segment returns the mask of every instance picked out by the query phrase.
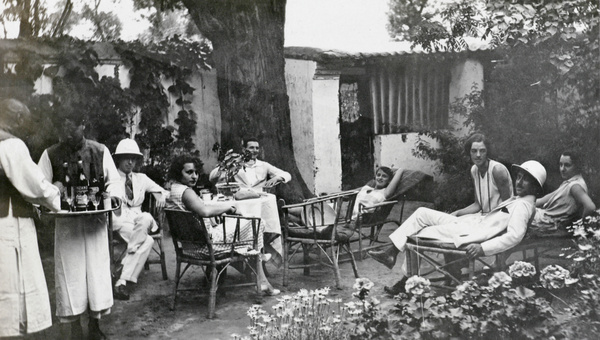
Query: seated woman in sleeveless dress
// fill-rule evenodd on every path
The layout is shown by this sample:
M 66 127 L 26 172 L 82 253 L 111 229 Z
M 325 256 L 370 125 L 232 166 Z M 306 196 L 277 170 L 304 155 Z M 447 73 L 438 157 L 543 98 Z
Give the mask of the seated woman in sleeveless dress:
M 588 194 L 588 189 L 586 183 L 581 174 L 580 163 L 580 159 L 576 153 L 572 151 L 566 151 L 561 154 L 559 162 L 560 173 L 563 180 L 562 184 L 554 191 L 536 201 L 536 213 L 532 225 L 535 230 L 540 231 L 552 231 L 557 229 L 558 225 L 562 225 L 594 213 L 596 207 Z
M 171 165 L 169 172 L 169 176 L 172 180 L 171 191 L 166 206 L 167 208 L 193 212 L 204 218 L 208 218 L 224 214 L 235 214 L 237 209 L 233 206 L 229 207 L 209 206 L 205 205 L 201 198 L 197 196 L 193 189 L 198 177 L 198 170 L 200 166 L 196 158 L 184 155 L 176 158 Z M 213 226 L 210 220 L 205 219 L 205 223 L 213 242 L 222 242 L 225 236 L 230 240 L 235 230 L 235 225 L 227 225 L 232 227 L 231 230 L 226 230 L 227 235 L 223 235 L 223 228 L 219 225 Z M 268 295 L 278 295 L 281 291 L 272 287 L 265 275 L 262 266 L 258 266 L 256 269 L 262 291 Z M 239 239 L 242 241 L 246 238 L 252 239 L 253 233 L 251 225 L 241 226 Z M 259 252 L 262 248 L 263 242 L 263 227 L 259 232 L 258 244 Z

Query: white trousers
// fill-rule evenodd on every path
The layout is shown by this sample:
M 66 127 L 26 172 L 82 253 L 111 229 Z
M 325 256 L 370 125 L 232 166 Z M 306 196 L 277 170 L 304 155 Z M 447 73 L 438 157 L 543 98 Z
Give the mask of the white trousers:
M 436 226 L 452 225 L 452 228 L 437 228 L 430 230 L 434 233 L 426 233 L 427 230 L 420 234 L 426 237 L 451 242 L 453 235 L 460 230 L 453 227 L 462 224 L 476 224 L 480 222 L 483 217 L 481 214 L 470 214 L 457 217 L 450 214 L 427 208 L 420 207 L 400 226 L 389 236 L 394 245 L 402 253 L 398 254 L 397 262 L 400 261 L 402 271 L 406 274 L 405 247 L 408 237 L 415 235 L 427 227 Z M 441 233 L 445 230 L 446 234 Z
M 147 233 L 156 223 L 151 214 L 144 212 L 133 215 L 125 213 L 121 216 L 113 220 L 113 230 L 117 231 L 121 237 L 127 244 L 127 250 L 125 255 L 121 262 L 123 267 L 120 279 L 132 282 L 136 282 L 152 249 L 154 241 Z
M 15 218 L 11 213 L 6 217 L 0 218 L 0 337 L 17 336 L 27 333 L 36 332 L 51 326 L 52 320 L 49 297 L 42 264 L 38 250 L 38 245 L 35 226 L 32 218 Z
M 75 316 L 83 313 L 89 308 L 95 314 L 109 309 L 113 304 L 112 287 L 107 227 L 107 220 L 105 215 L 91 215 L 93 216 L 56 218 L 55 239 L 55 270 L 56 292 L 56 312 L 59 317 Z

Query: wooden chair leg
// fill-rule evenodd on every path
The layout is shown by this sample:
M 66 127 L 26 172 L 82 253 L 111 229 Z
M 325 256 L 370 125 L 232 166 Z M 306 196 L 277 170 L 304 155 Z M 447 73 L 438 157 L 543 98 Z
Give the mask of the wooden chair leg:
M 358 235 L 359 241 L 358 239 L 359 249 L 359 260 L 362 262 L 363 259 L 366 258 L 366 252 L 363 256 L 363 236 L 360 228 L 358 228 Z
M 355 278 L 359 278 L 359 276 L 356 262 L 352 251 L 350 247 L 350 245 L 349 243 L 344 246 L 349 254 L 351 258 L 351 262 Z
M 288 242 L 284 241 L 283 244 L 283 255 L 282 253 L 284 269 L 283 270 L 283 283 L 282 281 L 283 286 L 287 286 L 288 285 L 289 265 L 289 246 Z
M 216 266 L 212 265 L 211 268 L 209 288 L 209 296 L 208 311 L 207 318 L 211 319 L 214 318 L 216 303 L 217 280 L 217 274 L 218 268 L 217 270 Z
M 332 265 L 334 273 L 335 279 L 335 285 L 337 289 L 342 289 L 341 282 L 341 276 L 339 268 L 338 260 L 339 250 L 339 245 L 335 246 L 330 246 L 331 251 L 331 255 Z
M 181 264 L 180 260 L 178 258 L 176 265 L 175 282 L 173 292 L 173 298 L 170 310 L 174 311 L 175 309 L 176 300 L 177 296 L 178 285 L 180 280 Z
M 160 260 L 161 267 L 163 280 L 168 280 L 168 276 L 166 264 L 166 259 L 165 254 L 161 240 L 159 240 Z
M 310 248 L 308 245 L 304 244 L 302 244 L 303 254 L 303 263 L 305 266 L 303 270 L 303 274 L 306 276 L 309 276 L 310 274 L 310 268 L 309 266 L 310 262 L 310 258 L 309 254 Z

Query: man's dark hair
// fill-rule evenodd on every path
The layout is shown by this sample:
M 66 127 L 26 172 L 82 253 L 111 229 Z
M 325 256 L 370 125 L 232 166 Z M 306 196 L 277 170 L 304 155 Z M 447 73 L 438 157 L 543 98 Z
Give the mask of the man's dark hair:
M 248 137 L 243 140 L 243 144 L 242 144 L 244 148 L 247 147 L 249 142 L 255 142 L 260 144 L 259 140 L 255 137 Z

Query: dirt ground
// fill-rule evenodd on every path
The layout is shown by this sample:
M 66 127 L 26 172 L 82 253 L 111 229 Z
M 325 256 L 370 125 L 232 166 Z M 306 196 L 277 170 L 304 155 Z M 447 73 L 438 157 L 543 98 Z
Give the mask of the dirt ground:
M 249 320 L 245 313 L 252 304 L 261 302 L 264 309 L 270 312 L 272 306 L 278 302 L 277 297 L 265 296 L 258 298 L 254 287 L 238 288 L 217 296 L 216 315 L 214 319 L 207 319 L 207 297 L 194 292 L 179 293 L 175 312 L 169 309 L 174 284 L 175 258 L 172 241 L 166 232 L 164 243 L 166 254 L 169 279 L 163 281 L 159 265 L 152 265 L 149 270 L 143 270 L 137 285 L 131 286 L 131 297 L 129 301 L 115 301 L 111 314 L 101 320 L 101 327 L 109 339 L 231 339 L 231 334 L 247 335 Z M 292 270 L 290 283 L 287 287 L 282 286 L 282 270 L 269 263 L 267 267 L 270 281 L 274 286 L 282 291 L 282 295 L 293 294 L 302 288 L 309 289 L 334 286 L 334 277 L 330 268 L 312 268 L 310 276 L 304 276 L 301 270 Z M 376 284 L 371 294 L 381 300 L 383 309 L 393 304 L 393 299 L 384 293 L 382 286 L 392 284 L 397 280 L 400 271 L 396 267 L 392 272 L 369 257 L 357 263 L 360 276 L 368 278 Z M 341 263 L 343 290 L 331 289 L 330 294 L 332 298 L 340 297 L 347 301 L 354 299 L 351 294 L 354 277 L 350 262 Z M 53 258 L 51 253 L 45 251 L 42 256 L 50 293 L 53 311 L 55 307 L 54 297 Z M 182 281 L 183 286 L 192 288 L 200 285 L 204 276 L 200 268 L 190 268 Z M 63 339 L 65 335 L 55 319 L 53 327 L 43 334 L 43 338 L 54 339 Z M 407 202 L 404 213 L 404 219 L 418 207 L 426 204 L 418 202 Z M 233 269 L 229 269 L 227 281 L 244 280 L 244 276 Z M 387 235 L 396 228 L 394 224 L 389 224 L 384 228 L 382 240 L 388 240 Z M 391 217 L 400 218 L 400 207 L 398 204 L 391 213 Z M 83 325 L 85 333 L 87 321 L 83 320 Z

